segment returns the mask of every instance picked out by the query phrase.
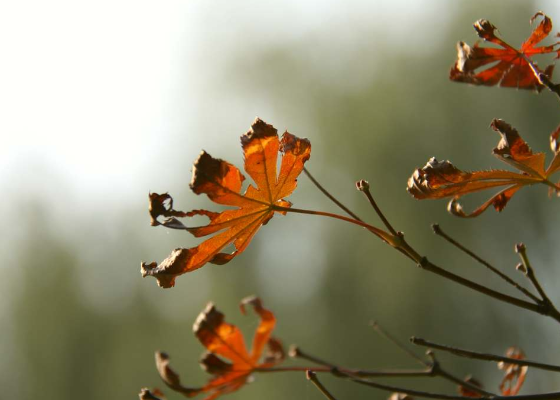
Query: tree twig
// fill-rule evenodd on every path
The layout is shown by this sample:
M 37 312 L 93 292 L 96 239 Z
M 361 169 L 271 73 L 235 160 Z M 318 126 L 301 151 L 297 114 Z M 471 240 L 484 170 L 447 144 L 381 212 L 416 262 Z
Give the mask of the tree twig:
M 548 364 L 526 360 L 523 360 L 512 358 L 486 353 L 477 352 L 449 346 L 428 341 L 421 338 L 413 337 L 410 339 L 413 344 L 440 350 L 448 352 L 461 357 L 469 358 L 488 361 L 501 362 L 529 367 L 556 372 L 560 372 L 560 366 L 556 365 Z
M 537 303 L 541 300 L 512 279 L 503 273 L 486 261 L 470 250 L 468 249 L 444 232 L 438 224 L 433 224 L 432 228 L 435 234 L 443 238 L 451 244 L 471 257 L 486 267 L 505 281 L 514 287 L 525 295 L 533 300 Z
M 357 189 L 365 194 L 368 200 L 376 212 L 379 217 L 390 232 L 394 235 L 398 235 L 397 231 L 394 229 L 382 212 L 375 201 L 370 191 L 370 187 L 368 182 L 364 180 L 359 180 L 356 184 Z
M 316 187 L 326 196 L 332 201 L 340 208 L 353 218 L 359 221 L 362 221 L 357 215 L 350 210 L 337 199 L 320 184 L 304 166 L 304 172 Z
M 431 362 L 426 361 L 417 355 L 388 332 L 381 327 L 377 322 L 373 322 L 372 325 L 375 331 L 389 341 L 412 358 L 428 368 L 431 372 L 433 377 L 437 376 L 469 389 L 476 393 L 487 396 L 494 396 L 495 394 L 486 391 L 479 387 L 453 375 L 444 369 L 436 358 L 435 353 L 429 350 L 425 353 L 430 357 Z
M 461 396 L 457 395 L 450 395 L 438 393 L 426 392 L 399 387 L 382 384 L 361 378 L 357 378 L 339 371 L 332 372 L 337 376 L 348 379 L 353 382 L 364 385 L 391 392 L 397 392 L 406 394 L 417 397 L 426 398 L 448 400 L 472 400 L 472 397 Z M 550 393 L 527 395 L 503 396 L 482 396 L 478 399 L 487 400 L 556 400 L 560 399 L 560 392 L 552 392 Z
M 330 400 L 336 400 L 335 398 L 325 387 L 319 380 L 315 372 L 311 370 L 307 370 L 306 375 L 307 379 L 310 380 L 325 397 Z
M 515 248 L 521 259 L 524 269 L 525 274 L 530 281 L 538 292 L 541 297 L 543 302 L 552 307 L 554 307 L 552 302 L 549 298 L 545 292 L 537 279 L 532 266 L 530 262 L 526 253 L 526 246 L 521 243 L 517 244 Z
M 327 369 L 307 368 L 313 370 L 316 372 L 331 372 L 334 370 L 343 371 L 348 374 L 359 377 L 383 377 L 387 378 L 396 377 L 428 377 L 432 376 L 432 372 L 430 369 L 418 370 L 378 370 L 374 371 L 366 370 L 352 369 L 336 365 L 306 353 L 296 346 L 292 346 L 289 351 L 290 357 L 304 359 L 326 368 Z

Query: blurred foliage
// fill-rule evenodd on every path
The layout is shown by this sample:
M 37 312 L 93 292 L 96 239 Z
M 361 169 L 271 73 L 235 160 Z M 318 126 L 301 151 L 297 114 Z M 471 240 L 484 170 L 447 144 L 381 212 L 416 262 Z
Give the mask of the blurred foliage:
M 154 366 L 153 351 L 168 350 L 184 380 L 194 385 L 206 379 L 196 363 L 202 349 L 191 333 L 192 322 L 210 299 L 246 332 L 254 330 L 258 320 L 238 314 L 237 302 L 246 295 L 258 294 L 279 320 L 276 334 L 287 344 L 296 343 L 309 352 L 344 365 L 367 368 L 415 367 L 412 361 L 375 334 L 368 324 L 374 318 L 404 341 L 411 335 L 499 354 L 511 345 L 522 346 L 529 358 L 552 363 L 560 348 L 552 338 L 557 329 L 552 322 L 495 302 L 422 271 L 360 228 L 304 215 L 275 216 L 242 256 L 225 266 L 210 266 L 178 279 L 175 289 L 160 290 L 153 279 L 140 279 L 139 261 L 162 260 L 173 248 L 197 243 L 183 233 L 149 228 L 145 193 L 160 182 L 146 181 L 137 204 L 108 203 L 79 213 L 51 208 L 36 191 L 22 204 L 20 193 L 7 194 L 7 219 L 2 228 L 3 251 L 9 254 L 9 268 L 4 268 L 4 305 L 0 314 L 3 358 L 0 362 L 0 379 L 6 399 L 133 398 L 142 386 L 162 386 Z M 431 234 L 430 223 L 438 221 L 445 230 L 513 276 L 517 259 L 512 245 L 524 241 L 538 273 L 556 301 L 560 301 L 549 282 L 558 282 L 558 201 L 547 199 L 545 187 L 534 187 L 518 195 L 500 216 L 491 210 L 477 220 L 460 220 L 445 213 L 445 201 L 417 202 L 405 192 L 407 176 L 433 156 L 449 160 L 464 170 L 498 166 L 490 154 L 499 137 L 487 127 L 495 116 L 513 125 L 536 150 L 548 150 L 548 135 L 558 123 L 558 101 L 553 95 L 448 83 L 447 74 L 455 58 L 455 41 L 475 42 L 471 23 L 481 17 L 491 20 L 512 43 L 520 42 L 531 29 L 525 22 L 539 9 L 534 3 L 518 1 L 470 1 L 449 6 L 447 16 L 435 10 L 424 26 L 433 41 L 410 47 L 391 45 L 391 33 L 360 25 L 359 41 L 350 43 L 312 33 L 257 50 L 243 47 L 243 35 L 224 63 L 213 69 L 198 109 L 190 111 L 200 130 L 195 134 L 208 135 L 208 149 L 214 156 L 230 160 L 228 154 L 238 154 L 238 136 L 249 127 L 256 113 L 268 123 L 310 139 L 314 148 L 308 167 L 317 179 L 365 220 L 379 225 L 366 200 L 354 188 L 354 180 L 368 179 L 374 196 L 394 226 L 404 231 L 410 242 L 435 262 L 455 272 L 512 292 L 498 280 L 489 280 L 487 272 Z M 265 375 L 229 399 L 321 399 L 321 395 L 299 374 Z M 187 191 L 191 154 L 199 149 L 189 149 L 189 157 L 164 159 L 174 181 L 168 189 L 182 206 L 205 203 Z M 441 355 L 441 360 L 459 375 L 473 372 L 489 388 L 496 388 L 501 376 L 494 366 Z M 332 211 L 336 209 L 302 176 L 291 200 L 299 207 Z M 386 396 L 330 377 L 323 382 L 340 399 Z M 530 370 L 525 390 L 560 390 L 560 379 Z M 406 382 L 410 387 L 449 390 L 449 383 L 437 381 Z M 80 204 L 70 203 L 66 207 L 80 209 Z M 550 15 L 559 27 L 560 17 Z

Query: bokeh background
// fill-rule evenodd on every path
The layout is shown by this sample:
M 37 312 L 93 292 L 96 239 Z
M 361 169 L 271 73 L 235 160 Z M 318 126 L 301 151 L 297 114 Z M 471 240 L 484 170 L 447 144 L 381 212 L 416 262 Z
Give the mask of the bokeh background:
M 196 317 L 210 299 L 249 336 L 258 323 L 254 316 L 242 317 L 236 303 L 247 295 L 258 294 L 278 318 L 276 337 L 338 364 L 363 368 L 413 368 L 417 364 L 373 331 L 369 321 L 376 320 L 403 341 L 414 335 L 449 344 L 502 354 L 509 345 L 520 345 L 531 359 L 554 363 L 560 354 L 557 325 L 552 320 L 496 302 L 421 270 L 362 229 L 337 221 L 302 215 L 276 216 L 255 238 L 244 254 L 225 266 L 210 265 L 179 278 L 171 291 L 158 288 L 154 279 L 141 279 L 140 261 L 161 261 L 173 248 L 194 246 L 198 241 L 187 234 L 149 226 L 147 192 L 171 192 L 179 209 L 216 208 L 211 202 L 188 191 L 192 163 L 202 148 L 241 167 L 239 139 L 257 115 L 281 130 L 309 138 L 314 146 L 308 169 L 334 194 L 367 221 L 380 225 L 368 203 L 354 188 L 355 180 L 367 179 L 380 206 L 396 227 L 405 232 L 411 244 L 445 268 L 511 294 L 516 293 L 430 232 L 433 221 L 516 279 L 514 244 L 523 241 L 549 295 L 560 304 L 558 261 L 560 257 L 558 199 L 548 199 L 546 187 L 523 189 L 500 215 L 491 210 L 475 220 L 460 220 L 447 214 L 445 201 L 414 201 L 405 191 L 407 177 L 433 155 L 466 170 L 501 166 L 490 154 L 499 137 L 488 127 L 493 117 L 503 118 L 517 128 L 534 149 L 548 152 L 548 135 L 559 123 L 559 102 L 552 94 L 467 86 L 447 81 L 458 39 L 472 44 L 477 39 L 471 24 L 480 17 L 490 19 L 508 42 L 518 45 L 530 33 L 529 17 L 541 9 L 560 25 L 560 5 L 554 1 L 291 1 L 103 0 L 95 1 L 21 1 L 0 3 L 0 99 L 1 270 L 0 291 L 0 397 L 15 399 L 135 399 L 141 386 L 162 387 L 152 358 L 155 350 L 166 350 L 187 384 L 200 385 L 207 379 L 196 363 L 203 349 L 190 331 Z M 299 373 L 266 374 L 228 399 L 322 399 L 322 395 Z M 474 374 L 490 389 L 496 389 L 502 376 L 494 364 L 463 360 L 440 353 L 441 362 L 458 375 Z M 298 207 L 338 212 L 304 175 L 290 200 Z M 384 398 L 388 395 L 325 376 L 324 382 L 339 399 Z M 531 369 L 523 392 L 560 390 L 560 377 Z M 396 382 L 414 388 L 455 392 L 453 385 L 437 380 Z M 483 198 L 474 196 L 468 207 Z M 180 398 L 167 390 L 168 399 Z

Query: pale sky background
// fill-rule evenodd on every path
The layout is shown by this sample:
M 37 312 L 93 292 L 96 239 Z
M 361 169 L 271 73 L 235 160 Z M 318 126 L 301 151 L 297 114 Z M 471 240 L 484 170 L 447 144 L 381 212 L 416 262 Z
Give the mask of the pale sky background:
M 201 128 L 206 118 L 225 120 L 224 110 L 232 113 L 239 106 L 235 99 L 215 99 L 207 90 L 220 66 L 240 45 L 236 40 L 243 38 L 242 46 L 252 49 L 293 41 L 304 35 L 327 35 L 334 30 L 348 33 L 337 37 L 345 46 L 332 45 L 336 50 L 357 51 L 348 46 L 348 38 L 359 34 L 361 26 L 373 26 L 380 36 L 371 38 L 372 47 L 379 41 L 421 52 L 429 41 L 436 41 L 441 28 L 431 30 L 426 18 L 436 10 L 442 19 L 461 5 L 445 1 L 349 1 L 343 9 L 336 1 L 282 1 L 281 9 L 276 1 L 204 1 L 182 0 L 151 1 L 103 0 L 94 2 L 69 0 L 37 1 L 21 0 L 0 2 L 0 107 L 2 114 L 0 121 L 0 184 L 11 191 L 26 190 L 33 183 L 57 183 L 75 195 L 80 204 L 103 201 L 108 191 L 119 188 L 121 205 L 136 195 L 130 191 L 149 174 L 158 174 L 147 160 L 163 154 L 175 138 L 179 137 L 195 150 L 207 145 L 207 137 L 215 134 L 214 130 Z M 330 48 L 308 49 L 322 63 Z M 559 9 L 558 2 L 547 1 L 542 6 L 551 16 Z M 344 56 L 330 57 L 331 69 L 341 68 L 331 61 Z M 215 104 L 213 115 L 209 117 L 210 104 Z M 270 112 L 264 103 L 262 114 Z

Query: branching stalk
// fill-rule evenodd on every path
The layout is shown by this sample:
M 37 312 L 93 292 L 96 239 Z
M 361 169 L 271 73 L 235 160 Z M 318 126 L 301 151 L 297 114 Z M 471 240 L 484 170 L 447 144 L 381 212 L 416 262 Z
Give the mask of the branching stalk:
M 476 359 L 480 360 L 500 362 L 530 367 L 549 371 L 560 372 L 560 366 L 536 362 L 523 359 L 523 360 L 512 358 L 486 353 L 482 353 L 464 349 L 449 346 L 428 341 L 421 338 L 413 337 L 410 339 L 413 344 L 440 350 L 448 352 L 461 357 Z
M 312 175 L 304 166 L 304 172 L 307 176 L 318 189 L 327 197 L 332 201 L 340 208 L 353 218 L 358 221 L 362 221 L 357 215 L 350 210 L 324 188 Z
M 438 224 L 433 224 L 432 228 L 435 234 L 443 238 L 451 244 L 471 257 L 486 267 L 505 281 L 514 287 L 525 295 L 533 300 L 537 303 L 541 300 L 512 279 L 503 273 L 486 261 L 470 250 L 468 249 L 444 232 Z

